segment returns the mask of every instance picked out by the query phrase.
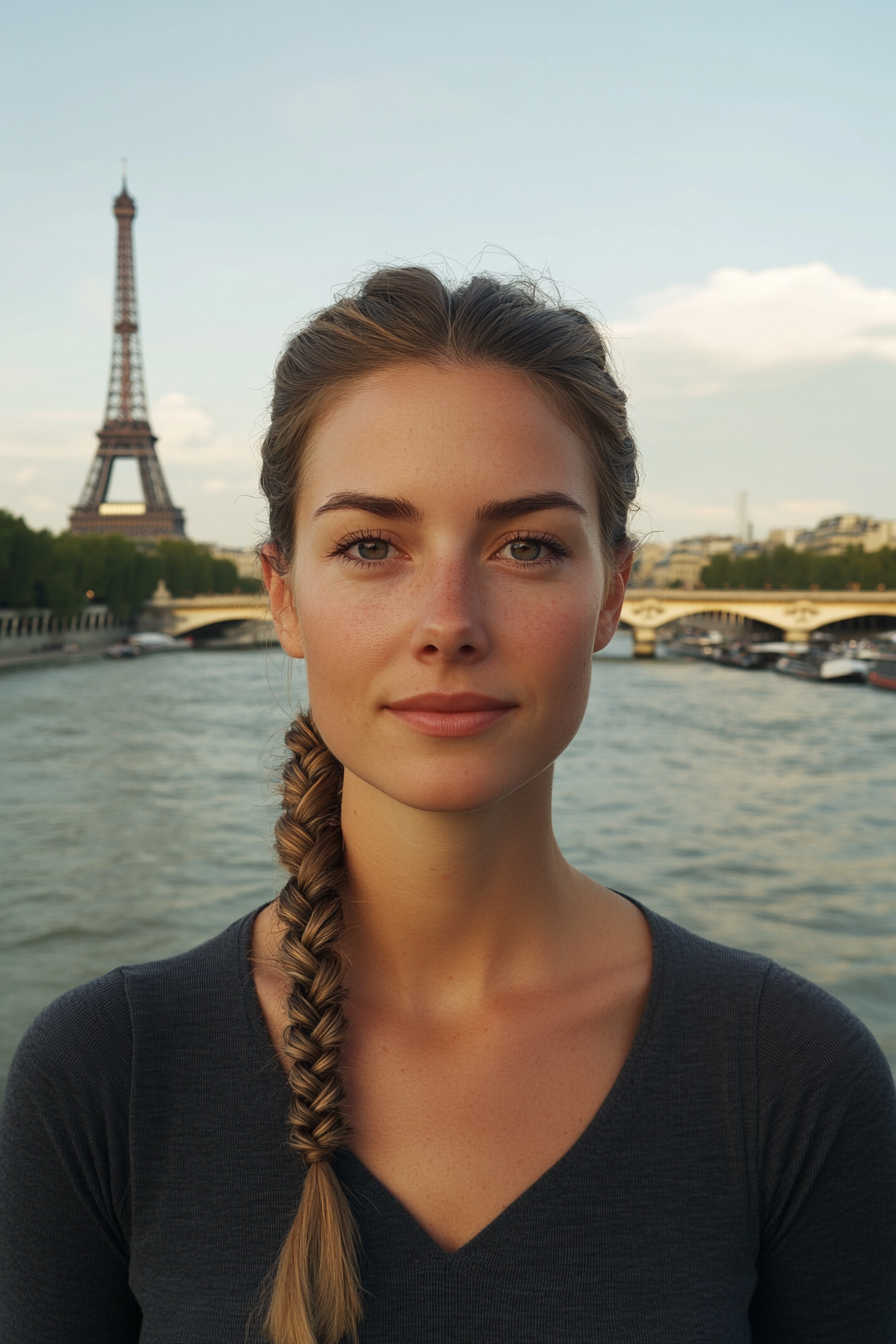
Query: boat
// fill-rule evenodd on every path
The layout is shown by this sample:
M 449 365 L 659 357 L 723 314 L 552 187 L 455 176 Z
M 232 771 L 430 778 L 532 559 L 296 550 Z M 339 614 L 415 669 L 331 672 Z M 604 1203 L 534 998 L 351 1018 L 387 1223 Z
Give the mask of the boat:
M 710 656 L 716 662 L 724 666 L 730 666 L 745 670 L 754 670 L 763 668 L 768 665 L 762 653 L 754 650 L 750 645 L 741 643 L 717 646 L 712 648 Z
M 669 658 L 709 658 L 713 656 L 714 649 L 720 646 L 723 640 L 722 634 L 716 630 L 695 632 L 686 630 L 669 640 L 660 640 L 663 651 L 663 656 Z
M 775 662 L 777 658 L 782 656 L 799 657 L 809 652 L 810 647 L 809 643 L 802 643 L 780 640 L 756 642 L 750 645 L 751 651 L 764 655 L 770 665 Z
M 869 679 L 869 669 L 867 664 L 854 658 L 811 653 L 807 656 L 802 658 L 783 656 L 775 664 L 777 672 L 809 680 L 840 684 L 858 683 L 865 684 Z
M 896 691 L 896 668 L 884 670 L 879 667 L 875 667 L 870 672 L 868 678 L 870 684 L 880 689 Z
M 152 631 L 135 633 L 129 637 L 128 643 L 140 648 L 143 653 L 154 653 L 184 651 L 192 647 L 192 642 L 189 637 L 185 639 L 177 639 L 165 633 Z
M 138 632 L 129 636 L 127 640 L 116 644 L 105 651 L 105 656 L 116 659 L 132 658 L 154 653 L 185 651 L 191 647 L 190 639 L 180 640 L 161 632 Z

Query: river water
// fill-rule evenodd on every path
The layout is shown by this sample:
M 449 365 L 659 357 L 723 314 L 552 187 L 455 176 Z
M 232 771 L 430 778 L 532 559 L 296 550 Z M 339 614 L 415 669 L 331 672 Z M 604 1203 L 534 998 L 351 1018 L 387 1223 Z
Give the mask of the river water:
M 589 708 L 579 735 L 558 764 L 555 813 L 558 836 L 567 856 L 583 870 L 709 938 L 763 952 L 828 988 L 867 1021 L 896 1067 L 896 896 L 893 807 L 896 754 L 896 696 L 865 687 L 823 685 L 681 660 L 634 661 L 612 656 L 596 660 Z M 271 651 L 189 652 L 123 662 L 95 661 L 7 671 L 0 675 L 0 844 L 3 877 L 0 910 L 0 1077 L 28 1021 L 58 993 L 120 964 L 162 957 L 193 946 L 273 895 L 279 882 L 270 839 L 277 806 L 272 787 L 286 720 L 305 689 L 302 667 Z M 624 655 L 629 647 L 620 635 L 614 652 Z

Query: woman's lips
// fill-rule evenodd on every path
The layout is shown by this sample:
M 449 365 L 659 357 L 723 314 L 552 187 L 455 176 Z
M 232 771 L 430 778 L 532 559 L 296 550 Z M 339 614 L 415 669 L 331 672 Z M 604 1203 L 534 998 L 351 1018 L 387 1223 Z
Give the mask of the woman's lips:
M 464 737 L 478 734 L 493 726 L 510 713 L 517 705 L 494 697 L 470 693 L 427 693 L 399 700 L 385 706 L 389 712 L 413 729 L 425 735 L 443 737 Z

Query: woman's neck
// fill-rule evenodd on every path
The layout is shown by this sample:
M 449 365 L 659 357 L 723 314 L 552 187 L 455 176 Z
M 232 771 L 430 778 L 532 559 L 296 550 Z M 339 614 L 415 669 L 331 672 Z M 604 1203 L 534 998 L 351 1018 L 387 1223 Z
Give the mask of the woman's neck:
M 557 975 L 585 903 L 592 904 L 597 889 L 567 864 L 556 845 L 551 824 L 551 770 L 506 798 L 476 811 L 461 813 L 422 812 L 395 801 L 346 771 L 342 819 L 349 884 L 345 896 L 347 977 L 354 999 L 369 989 L 380 998 L 385 994 L 411 1011 L 451 1012 L 492 992 Z

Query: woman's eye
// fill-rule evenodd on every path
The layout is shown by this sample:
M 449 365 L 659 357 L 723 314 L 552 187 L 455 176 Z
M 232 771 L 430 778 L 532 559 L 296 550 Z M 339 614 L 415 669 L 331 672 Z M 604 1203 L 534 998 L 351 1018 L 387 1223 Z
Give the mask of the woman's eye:
M 546 549 L 545 544 L 540 541 L 532 539 L 518 539 L 507 545 L 506 550 L 514 560 L 522 562 L 529 562 L 541 559 Z
M 371 538 L 356 542 L 355 547 L 358 557 L 363 560 L 376 561 L 388 558 L 391 543 L 381 539 Z

